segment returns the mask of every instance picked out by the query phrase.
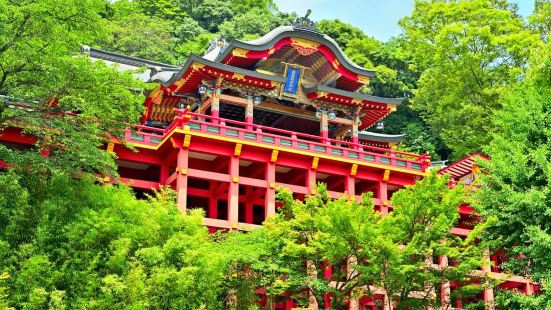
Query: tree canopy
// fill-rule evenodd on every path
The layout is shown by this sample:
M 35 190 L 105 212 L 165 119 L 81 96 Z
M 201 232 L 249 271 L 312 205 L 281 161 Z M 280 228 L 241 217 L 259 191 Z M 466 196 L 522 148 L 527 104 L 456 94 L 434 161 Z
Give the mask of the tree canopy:
M 116 174 L 114 156 L 102 148 L 108 139 L 122 137 L 126 125 L 138 122 L 148 86 L 102 62 L 92 62 L 78 52 L 82 43 L 120 53 L 178 65 L 191 54 L 202 54 L 214 38 L 249 40 L 263 35 L 277 26 L 289 24 L 298 14 L 279 11 L 273 0 L 118 0 L 0 0 L 0 130 L 7 126 L 24 124 L 24 131 L 37 138 L 34 146 L 16 149 L 0 144 L 0 159 L 11 164 L 0 172 L 0 308 L 26 309 L 116 309 L 120 308 L 255 309 L 257 300 L 256 288 L 263 287 L 269 299 L 294 297 L 304 306 L 315 303 L 322 307 L 330 298 L 333 308 L 341 305 L 348 296 L 373 295 L 371 283 L 388 293 L 399 308 L 438 307 L 436 283 L 451 281 L 467 284 L 467 272 L 486 262 L 479 256 L 484 247 L 503 248 L 509 255 L 504 270 L 529 277 L 540 284 L 541 294 L 529 297 L 513 292 L 498 292 L 498 302 L 503 308 L 544 309 L 551 306 L 549 284 L 551 280 L 550 193 L 551 48 L 549 44 L 551 1 L 534 0 L 534 13 L 523 18 L 507 0 L 416 0 L 412 14 L 399 21 L 404 33 L 383 43 L 358 28 L 338 19 L 317 21 L 316 28 L 332 37 L 351 60 L 378 73 L 360 92 L 386 97 L 405 97 L 403 106 L 385 120 L 384 132 L 407 134 L 400 148 L 421 153 L 428 151 L 437 159 L 455 159 L 478 150 L 490 155 L 491 161 L 480 163 L 483 172 L 473 197 L 460 186 L 450 190 L 446 178 L 432 175 L 392 195 L 393 213 L 383 218 L 375 210 L 369 193 L 359 203 L 345 197 L 330 200 L 324 185 L 303 201 L 294 200 L 290 192 L 282 189 L 277 196 L 283 205 L 264 227 L 248 233 L 209 234 L 202 224 L 203 214 L 197 210 L 181 215 L 175 206 L 174 193 L 165 188 L 145 199 L 136 199 L 129 187 L 104 184 L 97 174 Z M 467 239 L 454 238 L 449 229 L 457 223 L 457 205 L 468 197 L 483 221 Z M 465 296 L 478 293 L 479 285 L 463 285 L 452 294 Z M 441 268 L 430 268 L 434 256 L 444 256 L 454 263 Z

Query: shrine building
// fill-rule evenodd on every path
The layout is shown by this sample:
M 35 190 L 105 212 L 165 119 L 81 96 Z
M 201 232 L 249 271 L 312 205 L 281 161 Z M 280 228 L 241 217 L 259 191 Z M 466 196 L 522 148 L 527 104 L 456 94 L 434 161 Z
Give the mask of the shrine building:
M 404 136 L 375 133 L 368 130 L 381 125 L 384 118 L 397 109 L 403 98 L 383 98 L 365 94 L 360 91 L 377 74 L 356 64 L 347 57 L 332 38 L 316 30 L 313 22 L 304 16 L 289 26 L 282 26 L 255 40 L 245 42 L 236 40 L 228 42 L 221 38 L 214 39 L 203 56 L 191 55 L 180 67 L 83 46 L 81 51 L 93 60 L 115 65 L 118 70 L 144 70 L 135 77 L 156 86 L 147 95 L 142 123 L 126 130 L 125 141 L 110 141 L 104 148 L 116 154 L 119 177 L 111 181 L 126 183 L 139 195 L 166 185 L 177 191 L 177 206 L 183 212 L 192 208 L 204 209 L 205 215 L 204 224 L 213 232 L 219 230 L 249 230 L 261 225 L 266 218 L 276 213 L 275 190 L 279 187 L 289 188 L 299 200 L 314 192 L 317 182 L 326 183 L 331 197 L 335 198 L 347 195 L 359 201 L 361 193 L 372 192 L 376 209 L 384 215 L 393 209 L 389 201 L 393 193 L 425 176 L 430 165 L 430 155 L 397 151 L 394 147 Z M 497 264 L 477 272 L 505 279 L 501 286 L 531 294 L 539 288 L 526 277 L 504 275 L 499 268 L 501 252 L 490 257 Z M 470 157 L 443 169 L 441 173 L 450 173 L 455 180 L 467 183 L 473 178 L 474 157 Z M 36 139 L 22 135 L 19 128 L 6 128 L 0 135 L 0 142 L 12 146 L 33 144 Z M 451 233 L 465 238 L 472 228 L 473 210 L 467 204 L 458 208 L 461 220 Z M 444 283 L 441 289 L 447 309 L 462 309 L 465 301 L 448 299 L 451 293 L 460 284 Z M 374 302 L 365 297 L 355 301 L 351 309 L 374 309 Z M 493 290 L 487 288 L 478 299 L 493 303 Z M 277 310 L 293 308 L 293 300 L 275 305 Z M 439 258 L 438 265 L 447 264 L 446 258 Z M 125 144 L 131 144 L 135 150 L 129 149 Z
M 376 73 L 361 67 L 348 59 L 333 39 L 317 31 L 310 19 L 300 18 L 291 26 L 278 27 L 261 38 L 249 42 L 214 40 L 203 56 L 192 55 L 179 67 L 121 55 L 84 46 L 82 51 L 93 59 L 117 64 L 119 69 L 148 68 L 139 78 L 158 85 L 147 97 L 141 125 L 127 132 L 126 138 L 139 152 L 133 152 L 120 143 L 110 143 L 107 148 L 117 154 L 120 180 L 139 191 L 148 191 L 162 185 L 171 186 L 178 192 L 178 209 L 203 208 L 206 214 L 205 225 L 212 229 L 249 229 L 261 224 L 266 218 L 276 212 L 275 191 L 277 187 L 287 187 L 299 198 L 312 192 L 318 182 L 327 182 L 332 198 L 345 194 L 359 199 L 360 193 L 373 191 L 377 208 L 384 214 L 392 208 L 388 202 L 393 192 L 423 176 L 430 162 L 428 156 L 400 152 L 392 148 L 403 136 L 378 134 L 368 131 L 400 106 L 403 98 L 382 98 L 358 92 Z

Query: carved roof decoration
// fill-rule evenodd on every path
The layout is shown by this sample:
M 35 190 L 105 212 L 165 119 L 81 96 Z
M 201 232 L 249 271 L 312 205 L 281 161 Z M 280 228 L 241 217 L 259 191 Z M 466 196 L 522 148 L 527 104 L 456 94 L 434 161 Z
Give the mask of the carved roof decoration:
M 262 37 L 249 41 L 244 41 L 234 40 L 213 60 L 219 62 L 232 64 L 232 57 L 246 58 L 257 61 L 270 55 L 284 46 L 289 45 L 295 45 L 305 50 L 301 54 L 313 53 L 315 48 L 327 57 L 328 61 L 338 66 L 342 65 L 345 70 L 349 72 L 349 78 L 355 80 L 361 80 L 361 77 L 374 77 L 376 72 L 364 68 L 358 65 L 348 58 L 334 40 L 330 37 L 319 32 L 291 26 L 281 26 L 274 29 Z M 246 64 L 250 65 L 255 62 L 253 61 Z
M 295 20 L 292 24 L 293 28 L 297 29 L 298 30 L 304 30 L 309 31 L 318 32 L 313 21 L 308 18 L 308 17 L 311 13 L 311 9 L 308 9 L 306 14 L 304 17 L 300 17 L 296 19 Z

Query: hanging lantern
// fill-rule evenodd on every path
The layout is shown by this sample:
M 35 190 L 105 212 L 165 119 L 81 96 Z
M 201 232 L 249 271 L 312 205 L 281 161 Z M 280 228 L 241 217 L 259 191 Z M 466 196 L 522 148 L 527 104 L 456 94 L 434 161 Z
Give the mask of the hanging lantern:
M 201 84 L 200 86 L 199 84 L 198 90 L 199 94 L 205 94 L 207 90 L 207 87 L 205 85 Z
M 260 96 L 253 96 L 253 104 L 256 105 L 260 104 L 262 101 L 262 97 Z

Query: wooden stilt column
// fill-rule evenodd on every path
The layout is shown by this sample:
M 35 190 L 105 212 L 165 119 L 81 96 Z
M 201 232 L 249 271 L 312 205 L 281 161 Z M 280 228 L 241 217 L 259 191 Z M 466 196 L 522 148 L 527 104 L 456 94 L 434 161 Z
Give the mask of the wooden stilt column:
M 169 176 L 169 163 L 168 161 L 164 161 L 161 163 L 160 170 L 159 183 L 162 185 L 166 185 L 167 180 Z
M 388 194 L 387 185 L 389 170 L 385 170 L 383 177 L 379 182 L 378 188 L 380 204 L 380 211 L 383 216 L 387 215 L 388 213 Z
M 177 203 L 178 208 L 181 212 L 185 213 L 187 209 L 187 197 L 188 179 L 187 175 L 188 169 L 188 162 L 189 148 L 188 150 L 190 136 L 186 136 L 184 141 L 184 145 L 179 149 L 177 157 L 177 165 L 176 169 L 177 177 L 176 181 Z M 185 140 L 188 141 L 186 146 Z
M 245 117 L 246 129 L 248 130 L 252 130 L 253 128 L 253 118 L 254 108 L 253 99 L 250 95 L 249 97 L 248 95 L 245 110 Z
M 353 199 L 355 199 L 355 178 L 357 171 L 358 165 L 354 163 L 351 167 L 350 175 L 346 176 L 345 185 L 345 190 L 348 196 L 352 198 Z
M 452 305 L 451 304 L 451 290 L 450 283 L 449 281 L 445 281 L 441 283 L 441 305 L 440 309 L 445 310 L 449 309 Z M 448 257 L 446 256 L 441 256 L 439 259 L 439 264 L 440 268 L 444 269 L 448 267 Z
M 306 186 L 310 195 L 314 194 L 317 188 L 316 175 L 316 171 L 318 167 L 319 158 L 315 156 L 312 160 L 312 164 L 310 169 L 308 169 L 306 177 Z
M 493 310 L 495 309 L 494 296 L 494 292 L 492 288 L 485 288 L 483 292 L 483 296 L 485 308 L 487 310 Z M 487 273 L 491 273 L 491 266 L 486 263 L 482 266 L 482 270 Z M 483 257 L 485 261 L 489 261 L 489 249 L 485 249 L 484 252 Z
M 276 211 L 275 208 L 275 163 L 276 163 L 279 151 L 273 149 L 270 161 L 266 165 L 266 171 L 265 175 L 267 184 L 266 190 L 265 201 L 265 217 L 267 218 L 274 215 Z
M 328 117 L 327 112 L 322 112 L 320 116 L 320 135 L 322 139 L 322 143 L 326 143 L 328 138 Z
M 209 204 L 208 217 L 210 218 L 217 219 L 218 217 L 218 198 L 217 200 L 218 195 L 217 191 L 218 191 L 217 181 L 210 181 L 210 193 Z
M 230 158 L 229 172 L 230 174 L 230 181 L 228 193 L 228 218 L 232 229 L 238 229 L 238 225 L 239 199 L 239 157 L 233 154 Z

